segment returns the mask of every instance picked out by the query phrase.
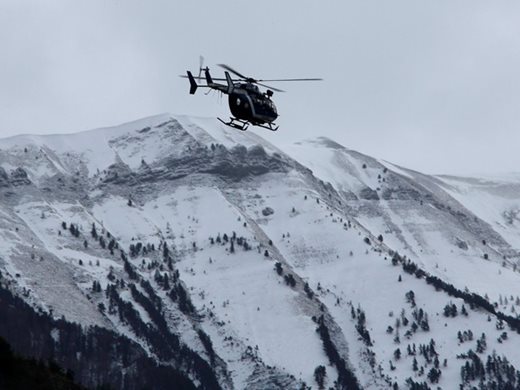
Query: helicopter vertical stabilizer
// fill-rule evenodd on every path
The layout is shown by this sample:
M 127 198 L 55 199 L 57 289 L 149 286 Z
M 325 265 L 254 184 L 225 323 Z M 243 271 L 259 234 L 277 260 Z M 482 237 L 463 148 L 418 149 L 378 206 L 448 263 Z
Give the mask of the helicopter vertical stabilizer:
M 205 74 L 207 85 L 210 86 L 213 84 L 213 80 L 209 72 L 209 70 L 207 67 L 205 70 Z
M 190 94 L 195 94 L 196 91 L 198 86 L 196 83 L 194 78 L 191 72 L 189 71 L 187 71 L 188 77 L 190 84 Z
M 232 80 L 229 74 L 230 73 L 226 71 L 225 73 L 227 84 L 227 93 L 229 94 L 233 93 L 234 87 L 234 85 Z

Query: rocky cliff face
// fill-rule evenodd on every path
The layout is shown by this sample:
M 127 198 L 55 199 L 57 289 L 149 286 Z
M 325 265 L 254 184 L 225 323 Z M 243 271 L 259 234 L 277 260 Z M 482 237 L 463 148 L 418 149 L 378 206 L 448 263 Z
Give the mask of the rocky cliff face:
M 470 385 L 473 381 L 459 374 L 467 359 L 461 358 L 476 341 L 456 338 L 459 331 L 488 335 L 487 348 L 478 359 L 492 358 L 493 349 L 507 357 L 515 368 L 520 364 L 520 356 L 511 348 L 517 337 L 514 332 L 503 338 L 500 322 L 515 329 L 518 289 L 518 242 L 514 214 L 517 200 L 514 180 L 501 184 L 511 189 L 504 201 L 501 191 L 491 191 L 492 181 L 468 187 L 466 179 L 427 176 L 351 151 L 326 138 L 305 142 L 281 150 L 251 132 L 237 132 L 205 120 L 162 115 L 115 127 L 70 135 L 23 136 L 0 140 L 0 269 L 1 315 L 11 319 L 0 326 L 0 333 L 23 355 L 55 360 L 72 370 L 83 384 L 92 387 L 108 384 L 116 388 L 173 388 L 260 388 L 379 388 L 425 382 L 432 386 Z M 463 306 L 467 315 L 445 316 L 445 305 Z M 478 201 L 483 193 L 489 206 L 483 214 Z M 508 215 L 510 223 L 497 223 Z

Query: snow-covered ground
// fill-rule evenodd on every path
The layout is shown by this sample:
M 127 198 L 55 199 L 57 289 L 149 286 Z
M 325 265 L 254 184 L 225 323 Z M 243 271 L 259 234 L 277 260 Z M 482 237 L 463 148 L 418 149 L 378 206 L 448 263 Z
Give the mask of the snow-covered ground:
M 123 302 L 130 302 L 143 322 L 160 328 L 144 304 L 137 302 L 128 285 L 133 283 L 141 294 L 160 301 L 160 312 L 172 333 L 214 367 L 223 388 L 300 388 L 303 382 L 316 389 L 315 368 L 325 367 L 325 386 L 334 387 L 339 375 L 338 363 L 330 360 L 317 327 L 324 321 L 339 355 L 364 388 L 386 388 L 394 382 L 406 389 L 406 378 L 447 389 L 457 388 L 461 382 L 460 370 L 467 360 L 456 357 L 476 348 L 477 340 L 485 333 L 487 348 L 479 354 L 483 362 L 494 350 L 520 369 L 520 354 L 516 348 L 520 336 L 497 322 L 496 316 L 440 291 L 391 262 L 394 251 L 410 259 L 422 269 L 460 290 L 478 294 L 495 304 L 498 311 L 515 318 L 520 308 L 520 274 L 517 266 L 520 243 L 520 179 L 516 176 L 492 179 L 432 177 L 357 153 L 323 137 L 279 149 L 252 132 L 238 132 L 207 118 L 175 117 L 165 114 L 119 126 L 71 135 L 23 136 L 0 140 L 0 189 L 2 196 L 0 203 L 0 270 L 11 288 L 35 306 L 72 321 L 111 328 L 140 342 L 149 355 L 154 356 L 153 347 L 111 309 L 107 295 L 94 290 L 94 285 L 115 286 Z M 433 341 L 442 374 L 437 385 L 426 376 L 436 364 L 419 353 Z M 200 336 L 200 330 L 208 335 L 220 363 L 214 360 Z M 180 307 L 178 292 L 186 291 L 194 310 Z M 359 335 L 360 315 L 371 338 L 369 343 Z M 446 317 L 444 313 L 447 304 L 457 306 L 457 317 Z M 426 314 L 429 329 L 412 330 L 414 322 L 418 327 Z M 474 335 L 461 343 L 457 332 Z M 254 166 L 247 166 L 248 152 L 254 160 Z M 152 286 L 155 298 L 143 286 Z M 407 353 L 415 343 L 416 354 Z M 463 304 L 468 315 L 461 314 Z

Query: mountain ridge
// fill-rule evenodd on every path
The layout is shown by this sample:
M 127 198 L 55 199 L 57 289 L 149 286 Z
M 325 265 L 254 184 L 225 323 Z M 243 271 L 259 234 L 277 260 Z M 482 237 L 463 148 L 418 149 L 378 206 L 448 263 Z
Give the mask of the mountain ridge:
M 520 304 L 517 267 L 520 244 L 517 222 L 517 185 L 423 174 L 350 150 L 326 138 L 279 148 L 251 132 L 237 132 L 208 119 L 162 114 L 122 125 L 70 135 L 24 136 L 0 140 L 0 227 L 3 243 L 0 249 L 0 285 L 51 318 L 82 324 L 86 333 L 92 325 L 110 330 L 117 337 L 127 337 L 153 362 L 208 388 L 294 388 L 326 386 L 340 388 L 385 388 L 423 382 L 448 388 L 455 383 L 469 386 L 473 381 L 460 377 L 458 355 L 468 351 L 464 342 L 457 341 L 457 331 L 472 328 L 475 335 L 497 333 L 501 313 L 515 313 Z M 439 279 L 461 291 L 470 291 L 496 307 L 496 314 L 466 307 L 470 317 L 445 315 L 442 305 L 469 305 L 462 297 L 453 298 L 425 283 L 425 274 Z M 502 353 L 518 368 L 520 357 L 512 348 L 516 335 L 500 340 L 502 329 L 496 338 L 488 338 L 489 347 Z M 433 363 L 433 355 L 404 354 L 404 350 L 435 340 L 437 358 L 451 362 L 445 368 Z M 87 374 L 93 366 L 79 360 L 74 364 L 84 385 L 96 387 L 109 378 Z M 409 261 L 422 270 L 418 277 L 407 275 Z M 125 387 L 124 377 L 111 385 Z M 32 353 L 20 345 L 18 353 Z M 412 369 L 414 358 L 422 369 Z M 126 367 L 129 376 L 135 375 L 131 366 Z M 168 388 L 168 383 L 159 383 L 157 388 Z M 57 361 L 67 363 L 64 354 Z M 167 340 L 167 348 L 157 340 Z M 491 358 L 489 351 L 481 359 Z

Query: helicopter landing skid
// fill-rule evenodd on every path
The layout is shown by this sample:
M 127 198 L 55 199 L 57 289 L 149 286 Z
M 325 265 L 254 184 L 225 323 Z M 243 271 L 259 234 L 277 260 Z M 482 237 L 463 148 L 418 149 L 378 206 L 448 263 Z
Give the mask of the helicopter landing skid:
M 221 122 L 226 125 L 242 131 L 245 131 L 248 127 L 250 123 L 250 122 L 231 117 L 229 122 L 226 122 L 220 118 L 216 118 Z M 254 127 L 255 126 L 261 127 L 274 132 L 278 130 L 279 126 L 273 127 L 271 122 L 266 125 L 253 123 Z
M 248 127 L 249 126 L 249 122 L 240 120 L 236 118 L 231 117 L 229 122 L 226 122 L 220 118 L 216 118 L 221 122 L 226 125 L 242 131 L 245 131 Z
M 274 132 L 278 130 L 279 126 L 277 126 L 273 128 L 273 123 L 268 123 L 268 125 L 256 124 L 256 126 L 258 126 Z

